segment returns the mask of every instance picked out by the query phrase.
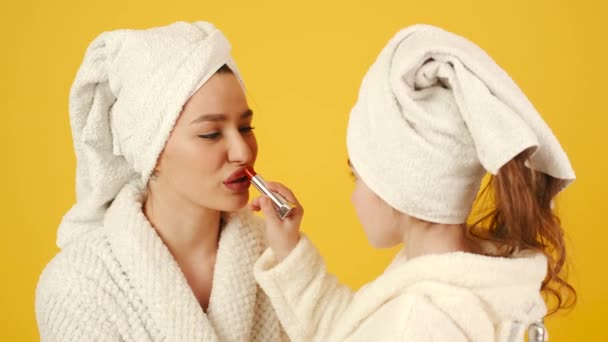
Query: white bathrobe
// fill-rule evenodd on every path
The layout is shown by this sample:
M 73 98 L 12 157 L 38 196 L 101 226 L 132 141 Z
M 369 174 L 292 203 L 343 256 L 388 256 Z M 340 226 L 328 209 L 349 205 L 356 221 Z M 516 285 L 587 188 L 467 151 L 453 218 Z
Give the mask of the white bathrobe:
M 255 265 L 255 277 L 270 298 L 285 330 L 293 341 L 523 341 L 523 335 L 530 323 L 543 317 L 547 311 L 539 289 L 546 272 L 546 260 L 544 256 L 530 253 L 517 258 L 498 258 L 466 253 L 454 253 L 422 256 L 408 261 L 400 254 L 380 277 L 355 292 L 340 284 L 335 277 L 327 273 L 322 258 L 306 237 L 302 237 L 301 241 L 287 258 L 277 264 L 270 248 L 265 252 Z
M 230 214 L 221 232 L 209 306 L 205 314 L 173 257 L 141 211 L 143 197 L 140 185 L 128 184 L 121 191 L 105 215 L 103 226 L 93 230 L 67 245 L 47 266 L 40 279 L 36 293 L 36 315 L 42 341 L 277 341 L 286 339 L 268 299 L 257 285 L 253 276 L 253 265 L 264 249 L 263 227 L 259 219 L 246 212 Z

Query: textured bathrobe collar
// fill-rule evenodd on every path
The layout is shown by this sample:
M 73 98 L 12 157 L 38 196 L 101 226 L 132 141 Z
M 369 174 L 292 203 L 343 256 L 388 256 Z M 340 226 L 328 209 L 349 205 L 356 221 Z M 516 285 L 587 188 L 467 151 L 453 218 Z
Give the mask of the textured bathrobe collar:
M 203 311 L 175 260 L 142 212 L 143 193 L 138 185 L 130 184 L 125 186 L 110 207 L 104 221 L 108 231 L 110 246 L 135 290 L 149 310 L 153 320 L 161 330 L 167 341 L 203 341 L 248 340 L 254 323 L 254 311 L 256 303 L 257 287 L 252 273 L 253 265 L 263 248 L 261 235 L 246 222 L 252 218 L 245 213 L 236 213 L 228 215 L 220 237 L 210 301 L 207 313 Z

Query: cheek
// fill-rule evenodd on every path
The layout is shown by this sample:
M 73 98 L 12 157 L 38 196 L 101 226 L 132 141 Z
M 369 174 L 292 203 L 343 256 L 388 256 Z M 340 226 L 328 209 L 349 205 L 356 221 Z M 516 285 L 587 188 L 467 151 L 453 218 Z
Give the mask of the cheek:
M 225 149 L 218 144 L 210 146 L 206 146 L 202 145 L 193 150 L 189 156 L 190 161 L 189 161 L 192 166 L 197 172 L 201 172 L 207 175 L 217 172 L 222 169 L 222 167 L 226 160 L 226 156 Z
M 253 156 L 253 159 L 252 164 L 257 158 L 258 147 L 257 140 L 254 134 L 253 134 L 247 138 L 246 141 L 251 151 Z
M 354 191 L 351 197 L 351 200 L 355 208 L 358 217 L 361 223 L 366 230 L 372 229 L 372 224 L 374 221 L 376 215 L 375 214 L 376 203 L 374 203 L 373 199 L 370 195 L 370 193 L 363 184 L 358 180 Z
M 167 146 L 163 162 L 161 165 L 161 170 L 174 180 L 191 182 L 195 181 L 199 182 L 204 179 L 211 179 L 214 177 L 208 177 L 221 168 L 222 162 L 225 158 L 223 150 L 219 144 L 208 144 L 204 141 L 200 141 L 196 139 L 183 139 L 175 142 Z
M 394 215 L 392 208 L 365 186 L 358 182 L 352 195 L 351 200 L 354 206 L 361 224 L 365 231 L 371 245 L 377 248 L 382 248 L 389 247 L 395 244 L 394 239 L 395 222 Z

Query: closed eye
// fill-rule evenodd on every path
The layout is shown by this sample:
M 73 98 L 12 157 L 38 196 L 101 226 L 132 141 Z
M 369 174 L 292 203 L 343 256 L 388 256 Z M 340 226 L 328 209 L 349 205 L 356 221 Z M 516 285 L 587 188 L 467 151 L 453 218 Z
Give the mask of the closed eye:
M 215 140 L 220 138 L 222 134 L 221 132 L 215 132 L 211 133 L 202 135 L 198 135 L 198 137 L 205 139 L 211 140 Z M 251 134 L 255 128 L 256 127 L 246 126 L 245 127 L 241 127 L 238 129 L 240 133 L 247 135 L 247 134 Z
M 211 133 L 203 135 L 198 135 L 198 137 L 211 140 L 214 140 L 220 137 L 221 135 L 221 133 L 219 132 L 214 132 L 212 133 Z
M 239 132 L 246 134 L 252 133 L 255 128 L 256 127 L 248 126 L 244 126 L 246 127 L 241 127 L 239 128 Z

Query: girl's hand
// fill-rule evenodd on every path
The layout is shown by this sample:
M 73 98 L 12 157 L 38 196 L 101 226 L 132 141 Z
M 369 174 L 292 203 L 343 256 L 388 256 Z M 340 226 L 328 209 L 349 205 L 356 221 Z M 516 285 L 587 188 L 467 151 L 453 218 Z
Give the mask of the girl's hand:
M 279 262 L 286 258 L 295 247 L 299 241 L 300 237 L 300 225 L 304 212 L 302 207 L 294 195 L 291 190 L 279 183 L 273 182 L 267 182 L 267 189 L 280 195 L 295 206 L 291 211 L 288 216 L 281 220 L 278 215 L 272 202 L 267 196 L 261 196 L 254 199 L 249 205 L 249 209 L 255 211 L 262 211 L 265 217 L 267 238 L 269 246 L 273 251 Z

